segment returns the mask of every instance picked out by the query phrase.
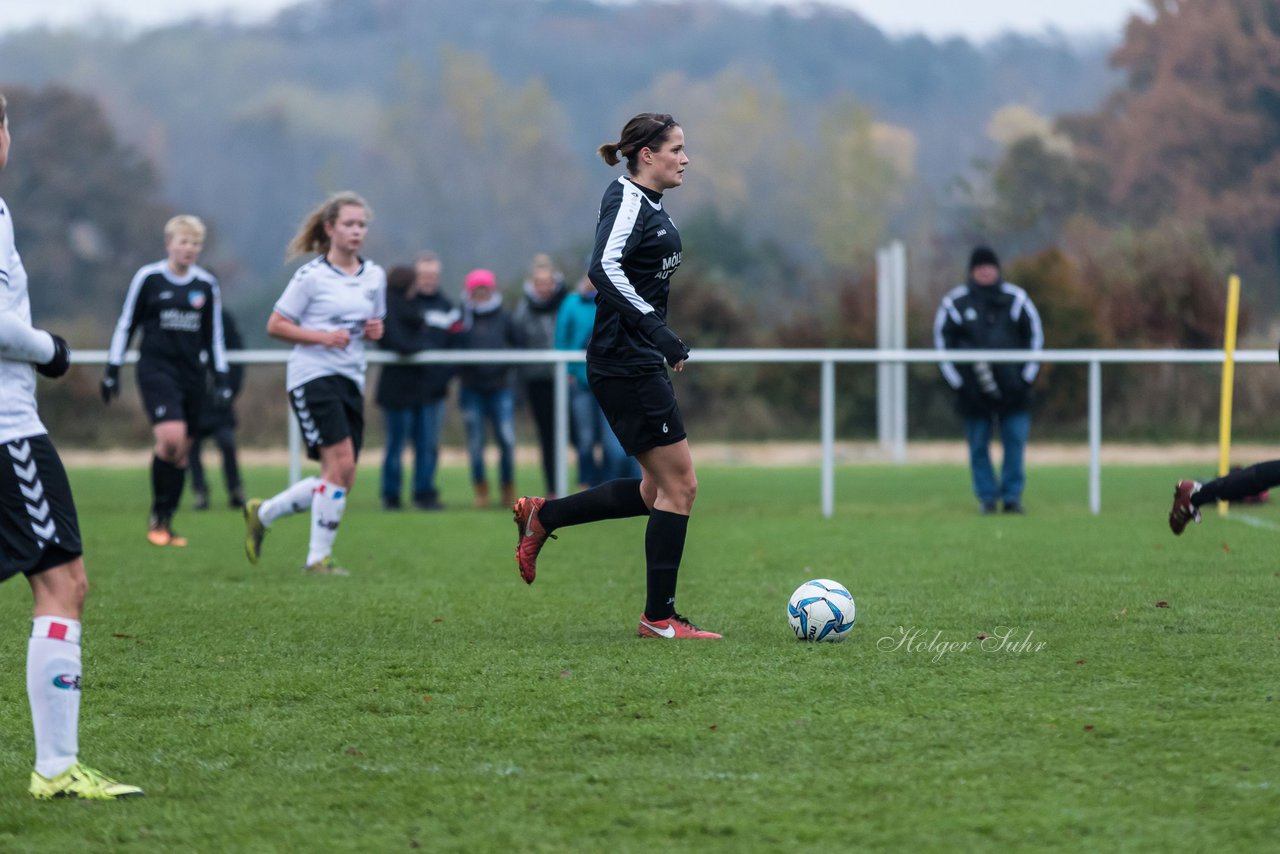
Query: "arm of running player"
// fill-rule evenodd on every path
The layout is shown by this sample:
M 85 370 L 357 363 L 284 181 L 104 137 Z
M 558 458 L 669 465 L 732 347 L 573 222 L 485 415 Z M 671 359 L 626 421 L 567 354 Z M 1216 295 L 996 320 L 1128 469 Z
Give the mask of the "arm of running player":
M 350 333 L 345 329 L 340 329 L 325 331 L 304 328 L 278 311 L 273 311 L 268 320 L 266 331 L 270 336 L 289 343 L 309 345 L 316 345 L 339 349 L 345 348 L 350 343 Z
M 223 327 L 223 316 L 219 286 L 215 280 L 210 278 L 211 298 L 205 308 L 204 324 L 206 345 L 214 375 L 213 400 L 220 407 L 229 407 L 235 394 L 230 377 L 230 368 L 226 354 L 225 331 Z
M 59 377 L 66 373 L 70 364 L 70 350 L 65 340 L 54 334 L 31 326 L 10 313 L 0 314 L 0 357 L 7 360 L 33 364 L 42 375 Z
M 659 349 L 670 366 L 680 372 L 690 351 L 673 331 L 658 317 L 652 305 L 641 297 L 624 272 L 621 262 L 626 253 L 633 248 L 635 225 L 640 212 L 639 197 L 625 193 L 610 194 L 602 207 L 588 275 L 602 298 L 617 310 L 623 321 L 638 329 Z
M 385 320 L 387 313 L 385 272 L 381 278 L 381 282 L 377 287 L 374 297 L 374 315 L 364 323 L 364 336 L 370 340 L 377 341 L 383 337 L 385 330 Z
M 108 359 L 100 389 L 104 403 L 108 403 L 120 393 L 119 370 L 124 360 L 126 351 L 139 322 L 139 316 L 142 307 L 141 290 L 146 277 L 145 272 L 146 268 L 141 268 L 134 276 L 130 284 L 109 345 Z

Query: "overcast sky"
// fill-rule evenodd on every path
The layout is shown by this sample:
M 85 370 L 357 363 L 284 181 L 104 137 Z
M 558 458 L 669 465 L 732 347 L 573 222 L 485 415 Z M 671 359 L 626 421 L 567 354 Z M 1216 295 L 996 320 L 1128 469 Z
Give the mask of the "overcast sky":
M 921 32 L 934 38 L 957 35 L 980 40 L 1007 31 L 1038 33 L 1052 27 L 1069 34 L 1097 34 L 1118 38 L 1129 14 L 1149 8 L 1144 0 L 935 0 L 825 0 L 832 5 L 852 7 L 880 27 L 894 34 Z M 0 31 L 41 23 L 60 26 L 80 22 L 97 14 L 124 20 L 140 27 L 198 15 L 211 15 L 229 12 L 239 19 L 249 21 L 262 19 L 297 0 L 0 0 Z M 737 0 L 744 5 L 802 5 L 808 0 Z

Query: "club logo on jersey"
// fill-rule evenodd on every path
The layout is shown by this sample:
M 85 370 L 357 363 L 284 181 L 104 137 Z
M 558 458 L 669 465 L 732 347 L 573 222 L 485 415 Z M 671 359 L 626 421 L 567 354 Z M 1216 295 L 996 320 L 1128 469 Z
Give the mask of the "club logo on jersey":
M 198 310 L 202 309 L 207 299 L 205 294 L 201 291 L 193 291 L 188 292 L 188 301 L 192 308 Z
M 978 315 L 976 311 L 973 307 L 967 307 L 964 313 L 964 319 L 968 321 L 973 321 L 977 319 Z
M 669 232 L 664 228 L 662 228 L 657 231 L 656 236 L 659 237 L 664 236 Z
M 81 675 L 61 674 L 53 678 L 52 683 L 54 687 L 64 690 L 81 690 Z

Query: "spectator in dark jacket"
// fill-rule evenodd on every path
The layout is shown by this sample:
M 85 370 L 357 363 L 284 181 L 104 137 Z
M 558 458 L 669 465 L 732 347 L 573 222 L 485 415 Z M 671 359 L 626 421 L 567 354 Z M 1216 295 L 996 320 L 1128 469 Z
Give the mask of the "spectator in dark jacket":
M 386 419 L 386 447 L 382 472 L 381 494 L 384 510 L 401 508 L 403 447 L 408 439 L 413 445 L 412 505 L 423 510 L 443 510 L 436 482 L 440 435 L 443 424 L 448 383 L 455 371 L 451 365 L 427 364 L 389 364 L 382 367 L 375 398 Z M 388 272 L 387 313 L 381 347 L 403 355 L 449 348 L 461 328 L 461 313 L 440 290 L 441 262 L 433 252 L 420 254 L 413 268 L 398 266 Z
M 563 275 L 555 269 L 548 255 L 540 254 L 533 259 L 529 278 L 523 285 L 524 295 L 513 314 L 513 321 L 523 347 L 527 349 L 544 350 L 554 349 L 558 311 L 567 294 Z M 553 364 L 521 364 L 518 371 L 538 434 L 547 497 L 555 495 L 554 368 Z
M 222 456 L 224 483 L 227 490 L 229 506 L 233 509 L 244 508 L 245 496 L 238 463 L 235 433 L 237 424 L 234 409 L 234 401 L 241 391 L 244 373 L 243 364 L 229 364 L 228 381 L 232 397 L 231 405 L 219 405 L 214 399 L 215 387 L 212 383 L 207 387 L 189 454 L 188 463 L 193 489 L 193 510 L 207 510 L 209 506 L 209 494 L 206 476 L 201 460 L 201 447 L 204 440 L 212 437 Z M 223 307 L 221 316 L 226 351 L 243 349 L 243 341 L 232 315 Z
M 1006 513 L 1023 513 L 1022 495 L 1025 484 L 1024 454 L 1030 427 L 1031 386 L 1039 370 L 1039 362 L 1015 363 L 1005 362 L 945 363 L 940 365 L 944 378 L 957 394 L 958 409 L 966 424 L 973 487 L 983 513 L 995 513 L 999 497 Z M 935 347 L 950 350 L 1042 350 L 1043 332 L 1038 312 L 1024 289 L 1003 280 L 998 257 L 990 247 L 978 246 L 971 252 L 967 281 L 951 290 L 943 299 L 934 321 Z M 989 452 L 994 422 L 999 428 L 1003 450 L 1001 478 L 997 481 Z
M 503 506 L 511 506 L 515 499 L 514 473 L 515 441 L 512 366 L 508 364 L 479 363 L 460 366 L 460 403 L 466 428 L 471 477 L 477 508 L 488 507 L 489 489 L 484 466 L 485 424 L 490 423 L 500 451 L 500 481 Z M 486 269 L 475 269 L 466 275 L 463 305 L 463 330 L 460 343 L 463 348 L 474 350 L 499 350 L 520 347 L 519 337 L 510 316 L 504 309 L 494 274 Z

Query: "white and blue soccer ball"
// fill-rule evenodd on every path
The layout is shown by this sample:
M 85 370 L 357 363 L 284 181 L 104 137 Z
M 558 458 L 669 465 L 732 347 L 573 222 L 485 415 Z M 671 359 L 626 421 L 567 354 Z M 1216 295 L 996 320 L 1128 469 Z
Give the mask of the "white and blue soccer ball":
M 805 641 L 839 642 L 848 637 L 855 623 L 855 603 L 849 591 L 844 585 L 829 579 L 815 579 L 804 583 L 791 595 L 787 608 L 789 623 L 797 638 Z

